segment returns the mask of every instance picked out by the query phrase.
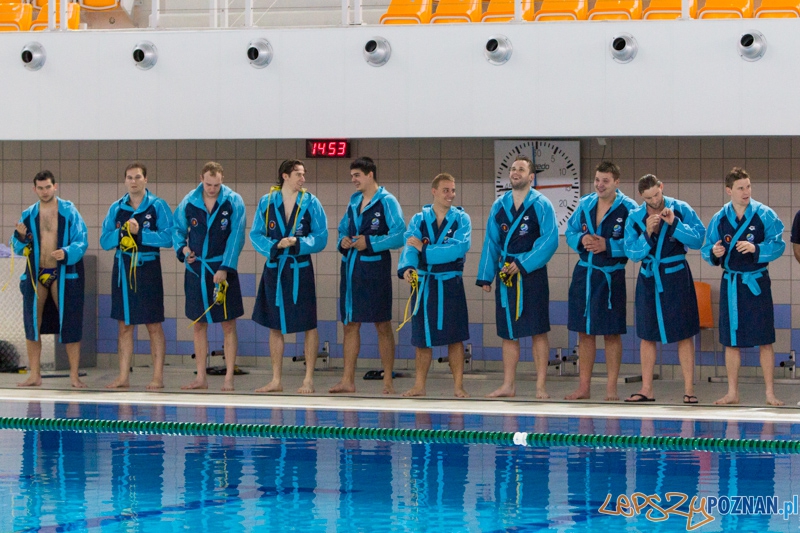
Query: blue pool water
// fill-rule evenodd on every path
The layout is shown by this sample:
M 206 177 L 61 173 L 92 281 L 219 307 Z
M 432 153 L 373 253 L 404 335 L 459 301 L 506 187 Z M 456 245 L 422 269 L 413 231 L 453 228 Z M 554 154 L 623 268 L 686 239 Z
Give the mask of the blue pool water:
M 694 512 L 689 526 L 707 520 L 697 531 L 796 531 L 800 526 L 800 515 L 780 516 L 769 504 L 789 509 L 800 487 L 793 474 L 800 465 L 798 455 L 779 455 L 553 447 L 545 448 L 475 444 L 406 443 L 360 440 L 305 440 L 0 430 L 0 531 L 301 531 L 438 532 L 463 531 L 687 531 L 689 501 L 667 515 L 656 510 L 679 502 L 680 496 L 723 499 L 709 514 Z M 620 434 L 645 434 L 747 438 L 797 438 L 795 424 L 547 418 L 413 413 L 380 413 L 73 404 L 10 404 L 3 406 L 0 416 L 14 416 L 391 427 Z M 720 513 L 725 505 L 754 505 L 749 514 Z M 625 500 L 638 492 L 639 509 L 634 513 Z M 762 508 L 754 515 L 760 495 Z

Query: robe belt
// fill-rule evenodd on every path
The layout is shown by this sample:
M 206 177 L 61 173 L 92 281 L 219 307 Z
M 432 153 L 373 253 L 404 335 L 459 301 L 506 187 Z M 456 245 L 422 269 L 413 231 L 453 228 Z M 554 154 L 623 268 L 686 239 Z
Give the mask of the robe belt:
M 359 251 L 354 248 L 350 248 L 347 255 L 343 256 L 342 260 L 345 264 L 346 287 L 345 298 L 345 315 L 342 322 L 346 325 L 352 321 L 353 304 L 352 283 L 352 277 L 357 259 L 366 262 L 377 262 L 382 260 L 383 258 L 381 253 L 373 255 L 360 255 Z
M 679 255 L 671 256 L 661 259 L 654 256 L 648 256 L 642 261 L 642 265 L 639 272 L 645 277 L 654 277 L 657 290 L 660 293 L 664 292 L 662 280 L 661 265 L 666 265 L 674 263 L 682 263 L 685 259 L 685 253 Z M 682 265 L 676 265 L 675 267 L 665 268 L 664 275 L 670 274 L 678 271 L 682 269 Z
M 436 280 L 438 293 L 437 324 L 437 330 L 443 330 L 444 306 L 444 282 L 463 275 L 462 271 L 428 272 L 430 271 L 417 270 L 418 280 L 418 291 L 414 309 L 412 316 L 416 315 L 420 307 L 420 302 L 424 300 L 425 312 L 426 314 L 424 322 L 425 326 L 426 344 L 431 346 L 430 327 L 427 315 L 427 307 L 429 292 L 428 287 L 430 280 Z
M 204 269 L 208 271 L 212 276 L 216 274 L 216 270 L 211 268 L 210 264 L 215 263 L 221 263 L 224 256 L 220 255 L 214 257 L 208 258 L 204 258 L 200 256 L 195 256 L 197 262 L 199 262 L 201 266 L 201 270 Z M 191 268 L 189 263 L 185 261 L 185 267 L 193 273 L 195 272 Z M 198 275 L 199 278 L 199 274 L 194 274 Z
M 118 286 L 122 286 L 123 274 L 125 270 L 123 256 L 127 256 L 132 259 L 135 254 L 137 256 L 136 267 L 140 267 L 145 263 L 159 258 L 160 256 L 159 252 L 127 252 L 117 249 L 115 256 L 118 262 Z
M 739 279 L 750 291 L 755 296 L 759 296 L 762 292 L 757 280 L 762 277 L 764 272 L 767 271 L 767 266 L 754 271 L 741 272 L 726 269 L 723 274 L 723 278 L 727 279 L 727 285 L 728 310 L 730 326 L 731 344 L 736 346 L 736 333 L 738 329 L 739 322 L 738 301 L 738 283 Z
M 510 279 L 518 281 L 516 289 L 517 297 L 515 318 L 512 319 L 511 309 L 509 307 L 509 299 L 508 292 L 510 287 L 502 280 L 498 284 L 498 289 L 500 292 L 500 298 L 501 306 L 505 311 L 508 331 L 511 338 L 516 338 L 513 333 L 513 322 L 517 321 L 522 314 L 524 309 L 524 297 L 523 276 L 521 271 Z M 498 270 L 502 270 L 507 263 L 513 264 L 517 256 L 510 254 L 504 254 L 498 265 Z
M 608 298 L 608 309 L 612 309 L 612 282 L 611 273 L 616 271 L 625 269 L 625 263 L 618 263 L 614 265 L 606 266 L 597 266 L 582 260 L 577 263 L 579 265 L 587 268 L 586 297 L 586 307 L 584 316 L 588 316 L 590 308 L 591 294 L 591 283 L 593 270 L 597 270 L 601 272 L 605 275 L 608 286 L 609 293 Z

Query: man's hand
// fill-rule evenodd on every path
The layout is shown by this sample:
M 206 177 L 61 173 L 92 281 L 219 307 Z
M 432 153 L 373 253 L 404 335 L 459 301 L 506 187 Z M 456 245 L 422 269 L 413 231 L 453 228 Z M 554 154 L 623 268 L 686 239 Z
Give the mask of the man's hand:
M 23 223 L 20 222 L 15 225 L 18 240 L 22 241 L 26 239 L 27 237 L 27 230 L 28 232 L 27 226 Z
M 666 208 L 661 212 L 660 216 L 668 225 L 672 225 L 674 221 L 675 217 L 674 212 L 672 209 Z
M 404 273 L 404 280 L 410 284 L 412 281 L 412 273 L 417 271 L 414 270 L 416 269 L 407 269 Z
M 581 243 L 584 247 L 588 249 L 588 246 L 590 246 L 594 243 L 595 237 L 594 235 L 587 234 L 582 237 L 581 242 Z
M 652 236 L 654 232 L 657 233 L 659 227 L 662 219 L 662 215 L 653 214 L 649 216 L 646 220 L 646 229 L 648 236 Z
M 345 250 L 350 249 L 352 246 L 352 240 L 350 237 L 346 236 L 345 238 L 344 236 L 341 242 L 341 248 Z
M 216 284 L 223 282 L 221 281 L 226 281 L 227 277 L 227 271 L 223 270 L 218 270 L 215 274 L 213 278 L 213 282 Z
M 754 253 L 756 248 L 754 244 L 747 241 L 738 241 L 735 246 L 736 250 L 743 254 Z
M 508 276 L 513 276 L 520 272 L 519 268 L 515 262 L 511 262 L 501 270 Z
M 423 244 L 421 240 L 414 236 L 407 238 L 406 244 L 414 248 L 419 252 L 423 251 L 422 250 Z
M 722 240 L 718 240 L 714 245 L 712 248 L 712 253 L 713 253 L 715 257 L 720 258 L 724 256 L 725 252 L 725 248 L 722 244 Z
M 483 285 L 482 288 L 484 292 L 490 293 L 492 289 L 491 286 L 492 285 Z
M 367 247 L 366 243 L 366 239 L 364 235 L 358 235 L 352 243 L 352 245 L 356 250 L 360 251 L 364 251 Z
M 277 245 L 278 249 L 283 249 L 288 248 L 292 246 L 297 242 L 297 238 L 295 237 L 285 237 L 279 241 Z
M 592 239 L 589 243 L 589 245 L 584 244 L 584 247 L 590 252 L 594 253 L 598 253 L 605 252 L 607 248 L 606 243 L 606 239 L 602 237 L 598 236 L 592 236 Z
M 61 261 L 65 259 L 66 255 L 65 251 L 63 249 L 59 249 L 57 250 L 56 250 L 51 253 L 51 257 L 52 257 L 58 261 Z
M 130 233 L 134 235 L 138 234 L 139 230 L 139 225 L 137 221 L 133 218 L 132 218 L 128 220 L 128 227 L 130 231 Z
M 187 246 L 185 246 L 182 251 L 183 251 L 185 258 L 186 263 L 191 264 L 196 261 L 196 256 L 194 252 Z

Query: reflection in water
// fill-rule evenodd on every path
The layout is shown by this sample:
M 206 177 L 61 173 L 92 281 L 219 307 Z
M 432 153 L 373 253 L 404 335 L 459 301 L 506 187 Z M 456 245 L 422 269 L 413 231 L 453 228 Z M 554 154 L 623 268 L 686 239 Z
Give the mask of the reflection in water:
M 672 491 L 689 496 L 736 496 L 777 495 L 784 502 L 800 491 L 791 474 L 799 456 L 645 450 L 641 451 L 568 447 L 534 448 L 414 442 L 401 443 L 360 440 L 304 440 L 0 431 L 0 501 L 13 502 L 11 510 L 0 513 L 0 531 L 61 531 L 100 528 L 104 530 L 160 532 L 192 527 L 214 532 L 269 530 L 402 532 L 409 531 L 537 531 L 547 529 L 566 531 L 686 531 L 686 522 L 674 517 L 659 523 L 649 522 L 643 514 L 628 518 L 598 512 L 607 496 L 642 494 L 663 496 Z M 471 417 L 417 413 L 410 415 L 378 415 L 349 412 L 342 421 L 351 426 L 412 423 L 417 427 L 472 428 Z M 634 429 L 621 421 L 578 419 L 567 428 L 582 433 L 666 432 L 682 436 L 703 435 L 708 428 L 679 421 L 656 430 L 653 421 L 637 421 Z M 754 530 L 796 530 L 800 517 L 785 521 L 779 516 L 721 516 L 716 512 L 714 521 L 701 531 Z M 320 424 L 322 416 L 313 411 L 261 410 L 260 421 L 273 424 Z M 503 420 L 504 430 L 532 429 L 539 432 L 564 430 L 563 423 L 542 418 L 526 421 L 511 417 Z M 783 429 L 767 423 L 757 428 L 726 421 L 719 429 L 731 437 L 755 433 L 767 439 Z M 113 414 L 121 418 L 170 419 L 162 407 L 128 406 Z M 195 410 L 194 421 L 242 421 L 235 409 Z M 84 412 L 79 404 L 58 407 L 54 416 L 98 417 L 97 411 Z M 31 404 L 28 416 L 40 416 L 37 405 Z

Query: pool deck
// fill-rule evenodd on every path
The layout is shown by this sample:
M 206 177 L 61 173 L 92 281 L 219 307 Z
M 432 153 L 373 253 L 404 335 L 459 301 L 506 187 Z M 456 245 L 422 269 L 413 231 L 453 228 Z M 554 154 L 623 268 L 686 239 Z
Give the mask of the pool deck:
M 191 381 L 195 375 L 189 370 L 172 367 L 165 370 L 166 388 L 159 392 L 144 391 L 150 376 L 150 369 L 137 367 L 131 375 L 131 389 L 106 390 L 104 386 L 115 378 L 115 372 L 109 369 L 89 369 L 84 380 L 90 387 L 85 390 L 70 389 L 68 378 L 46 378 L 41 388 L 19 388 L 15 385 L 27 376 L 18 374 L 0 374 L 0 401 L 47 401 L 252 407 L 279 407 L 302 409 L 466 413 L 527 415 L 570 417 L 764 421 L 797 423 L 800 419 L 797 403 L 800 398 L 800 386 L 792 384 L 776 384 L 776 395 L 788 404 L 784 407 L 771 407 L 764 404 L 763 384 L 745 383 L 740 384 L 741 404 L 736 406 L 715 406 L 712 402 L 726 392 L 728 384 L 701 382 L 694 385 L 700 404 L 687 406 L 682 403 L 683 387 L 681 381 L 659 380 L 655 382 L 656 403 L 627 404 L 602 401 L 606 387 L 602 380 L 593 380 L 591 400 L 573 401 L 562 400 L 576 387 L 577 378 L 556 378 L 548 381 L 549 400 L 537 400 L 533 397 L 535 385 L 534 377 L 527 374 L 519 375 L 516 398 L 486 399 L 485 395 L 500 386 L 501 375 L 497 373 L 478 373 L 465 376 L 465 388 L 472 398 L 458 399 L 452 396 L 452 381 L 446 373 L 433 373 L 428 380 L 428 395 L 424 398 L 402 398 L 398 395 L 382 395 L 382 381 L 361 381 L 362 371 L 358 371 L 357 394 L 333 395 L 326 392 L 340 378 L 340 371 L 319 371 L 315 376 L 316 394 L 302 395 L 292 392 L 301 384 L 302 376 L 292 370 L 284 374 L 284 393 L 256 394 L 255 389 L 267 383 L 271 377 L 270 373 L 257 370 L 248 375 L 235 377 L 236 393 L 220 392 L 223 377 L 209 376 L 209 391 L 181 391 L 180 385 Z M 624 398 L 639 390 L 639 383 L 619 384 L 620 397 Z M 404 377 L 395 379 L 395 388 L 399 393 L 413 386 L 413 377 Z

